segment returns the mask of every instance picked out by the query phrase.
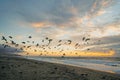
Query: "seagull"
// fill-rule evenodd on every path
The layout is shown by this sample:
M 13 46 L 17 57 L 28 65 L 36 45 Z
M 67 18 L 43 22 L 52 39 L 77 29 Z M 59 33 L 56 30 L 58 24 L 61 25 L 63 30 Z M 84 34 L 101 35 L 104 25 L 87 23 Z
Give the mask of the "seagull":
M 30 38 L 32 38 L 32 36 L 27 37 Z
M 11 42 L 13 45 L 16 44 L 15 42 L 11 40 Z
M 7 43 L 7 39 L 3 36 L 2 35 L 2 40 L 6 41 Z
M 76 47 L 80 44 L 76 43 L 75 46 Z
M 91 39 L 89 38 L 88 38 L 84 41 L 86 42 Z
M 85 37 L 83 37 L 82 39 L 84 42 L 85 38 Z
M 57 41 L 60 42 L 62 42 L 62 40 Z
M 32 46 L 27 46 L 27 48 L 30 48 Z
M 48 40 L 50 38 L 47 37 L 44 39 Z
M 89 51 L 91 49 L 86 49 Z
M 12 39 L 14 37 L 10 36 L 8 37 Z
M 49 39 L 49 41 L 48 45 L 51 43 L 52 39 Z
M 25 44 L 25 42 L 21 42 L 24 44 Z
M 61 46 L 61 44 L 56 45 L 59 46 Z
M 37 47 L 40 45 L 37 43 L 36 46 Z
M 70 40 L 68 40 L 69 43 L 67 44 L 71 44 L 72 41 Z
M 65 53 L 63 53 L 63 56 L 65 56 Z

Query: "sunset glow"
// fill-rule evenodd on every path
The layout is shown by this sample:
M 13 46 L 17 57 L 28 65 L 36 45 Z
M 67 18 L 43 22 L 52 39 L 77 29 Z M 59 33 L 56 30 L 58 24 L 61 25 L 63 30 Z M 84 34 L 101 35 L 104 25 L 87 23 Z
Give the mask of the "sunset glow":
M 31 0 L 27 1 L 21 0 L 13 1 L 15 0 L 5 0 L 1 1 L 0 2 L 0 8 L 1 6 L 0 13 L 0 36 L 1 40 L 0 43 L 0 47 L 3 48 L 8 49 L 8 51 L 14 50 L 15 52 L 19 52 L 23 53 L 28 56 L 30 55 L 47 56 L 79 56 L 92 57 L 90 56 L 97 57 L 116 57 L 120 56 L 120 24 L 120 0 L 50 0 L 52 1 L 44 0 L 35 0 L 37 1 Z

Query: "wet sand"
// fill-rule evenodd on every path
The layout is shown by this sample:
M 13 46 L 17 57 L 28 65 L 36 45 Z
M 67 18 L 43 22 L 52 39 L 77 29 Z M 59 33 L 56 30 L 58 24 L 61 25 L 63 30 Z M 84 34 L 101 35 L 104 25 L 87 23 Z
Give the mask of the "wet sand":
M 22 58 L 7 56 L 0 56 L 0 80 L 120 80 L 120 75 L 111 73 L 103 72 L 89 69 L 77 67 L 70 66 L 59 64 L 52 63 L 39 61 L 31 60 L 26 59 Z

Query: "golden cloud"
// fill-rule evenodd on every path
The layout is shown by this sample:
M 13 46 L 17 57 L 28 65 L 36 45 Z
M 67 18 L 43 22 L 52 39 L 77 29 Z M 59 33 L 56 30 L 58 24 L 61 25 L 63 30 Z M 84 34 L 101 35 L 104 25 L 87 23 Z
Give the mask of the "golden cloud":
M 106 7 L 110 5 L 112 2 L 112 0 L 102 0 L 101 3 L 102 7 Z
M 42 27 L 50 25 L 48 22 L 35 22 L 30 24 L 32 25 L 32 26 L 36 28 Z
M 32 23 L 31 25 L 34 27 L 39 28 L 37 27 L 42 27 L 46 24 L 44 23 L 38 22 L 40 23 Z
M 106 11 L 104 10 L 100 10 L 95 14 L 98 16 L 100 16 L 106 13 Z

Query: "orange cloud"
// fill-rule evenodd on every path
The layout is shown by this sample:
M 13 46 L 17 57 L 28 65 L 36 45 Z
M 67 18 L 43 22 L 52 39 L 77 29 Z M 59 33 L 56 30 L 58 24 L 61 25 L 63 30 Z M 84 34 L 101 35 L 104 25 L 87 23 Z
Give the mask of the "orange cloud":
M 113 50 L 111 50 L 107 52 L 84 52 L 84 54 L 81 54 L 81 56 L 92 57 L 110 57 L 114 55 L 115 53 L 115 51 Z M 83 53 L 83 52 L 82 52 L 82 53 Z
M 36 28 L 47 26 L 50 25 L 46 22 L 35 22 L 30 24 L 32 25 L 32 26 Z
M 95 14 L 98 16 L 105 14 L 107 12 L 104 10 L 100 10 Z
M 32 26 L 38 28 L 36 27 L 41 27 L 45 25 L 45 23 L 32 23 Z
M 102 0 L 101 3 L 102 7 L 106 7 L 110 5 L 112 2 L 112 0 Z

